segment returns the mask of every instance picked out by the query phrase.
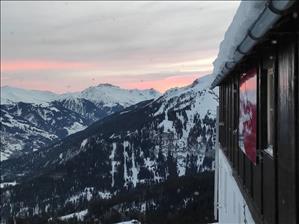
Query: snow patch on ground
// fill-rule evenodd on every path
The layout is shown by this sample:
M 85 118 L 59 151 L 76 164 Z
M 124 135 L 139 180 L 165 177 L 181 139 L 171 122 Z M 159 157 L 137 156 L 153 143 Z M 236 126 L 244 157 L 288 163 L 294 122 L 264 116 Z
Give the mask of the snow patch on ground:
M 164 131 L 162 132 L 166 133 L 173 132 L 174 128 L 173 126 L 173 122 L 168 119 L 168 110 L 166 110 L 165 113 L 165 119 L 160 123 L 158 127 L 161 128 L 163 127 Z
M 126 221 L 115 223 L 116 224 L 140 224 L 142 223 L 137 220 L 129 220 L 131 221 Z
M 65 203 L 66 203 L 70 202 L 74 204 L 78 202 L 80 198 L 81 199 L 87 199 L 85 200 L 90 201 L 92 198 L 92 193 L 94 189 L 93 187 L 87 187 L 82 191 L 84 192 L 81 192 L 72 196 L 65 201 Z
M 137 168 L 136 167 L 135 160 L 135 156 L 134 149 L 132 149 L 132 170 L 131 168 L 132 172 L 132 182 L 134 186 L 135 187 L 136 187 L 138 180 L 138 174 L 139 172 Z
M 59 219 L 63 221 L 66 220 L 74 218 L 78 220 L 79 221 L 84 221 L 84 217 L 87 215 L 88 211 L 88 209 L 84 209 L 86 210 L 83 210 L 79 212 L 72 213 L 64 216 L 59 217 Z
M 0 187 L 1 189 L 9 186 L 13 186 L 17 185 L 17 182 L 15 181 L 11 182 L 6 182 L 0 183 Z
M 83 140 L 81 144 L 80 149 L 83 149 L 88 142 L 88 138 L 87 138 Z
M 126 186 L 129 179 L 128 175 L 127 166 L 128 152 L 127 154 L 126 148 L 129 147 L 129 143 L 128 141 L 124 141 L 123 143 L 124 153 L 123 151 L 124 165 L 124 181 L 125 181 L 124 185 Z
M 85 126 L 79 123 L 79 122 L 75 122 L 71 125 L 73 126 L 67 127 L 64 128 L 67 130 L 69 136 L 70 135 L 80 131 L 84 130 L 87 126 Z
M 112 178 L 111 183 L 111 187 L 114 187 L 115 179 L 114 181 L 114 176 L 116 172 L 116 166 L 117 162 L 114 159 L 117 146 L 116 143 L 112 143 L 112 150 L 110 155 L 109 158 L 111 161 L 111 174 Z
M 103 192 L 99 191 L 98 194 L 101 198 L 102 199 L 110 199 L 112 196 L 113 195 L 109 192 Z

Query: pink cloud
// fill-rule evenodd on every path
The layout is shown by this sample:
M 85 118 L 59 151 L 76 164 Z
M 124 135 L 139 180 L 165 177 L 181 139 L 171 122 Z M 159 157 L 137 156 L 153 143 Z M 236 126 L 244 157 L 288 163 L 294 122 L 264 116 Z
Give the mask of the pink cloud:
M 193 81 L 201 76 L 200 74 L 193 74 L 189 75 L 185 75 L 173 76 L 165 78 L 155 80 L 143 81 L 127 83 L 120 85 L 126 88 L 133 88 L 144 89 L 153 88 L 163 93 L 164 92 L 169 89 L 175 87 L 182 87 L 191 84 Z
M 92 64 L 79 62 L 61 61 L 41 60 L 17 60 L 15 61 L 1 61 L 1 72 L 9 72 L 24 71 L 45 70 L 66 69 L 83 69 L 93 67 L 95 66 Z
M 154 88 L 162 93 L 171 88 L 176 87 L 180 87 L 188 85 L 192 83 L 196 79 L 204 74 L 199 73 L 194 74 L 182 75 L 176 75 L 164 78 L 158 77 L 153 80 L 148 80 L 142 81 L 138 80 L 134 81 L 135 80 L 125 81 L 129 78 L 126 76 L 120 76 L 116 79 L 112 77 L 108 78 L 94 80 L 92 79 L 87 79 L 82 77 L 78 78 L 66 78 L 57 86 L 57 81 L 48 79 L 44 80 L 36 79 L 12 79 L 8 78 L 6 79 L 2 79 L 2 84 L 14 86 L 22 88 L 34 89 L 43 90 L 48 90 L 59 93 L 63 93 L 73 91 L 80 91 L 90 86 L 96 85 L 100 83 L 109 83 L 120 86 L 122 88 L 126 88 L 130 89 L 134 88 L 139 89 L 145 89 Z

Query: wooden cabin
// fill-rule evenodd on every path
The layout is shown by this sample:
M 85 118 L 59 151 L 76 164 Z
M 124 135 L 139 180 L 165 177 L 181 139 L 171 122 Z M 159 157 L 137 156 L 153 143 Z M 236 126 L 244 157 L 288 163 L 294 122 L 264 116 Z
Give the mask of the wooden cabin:
M 211 87 L 219 86 L 219 111 L 218 115 L 219 147 L 216 158 L 217 167 L 216 174 L 215 215 L 220 223 L 246 223 L 289 224 L 299 223 L 299 93 L 298 60 L 299 48 L 299 39 L 298 2 L 292 2 L 291 6 L 285 10 L 279 10 L 272 6 L 273 13 L 280 14 L 278 20 L 265 33 L 262 37 L 257 38 L 252 34 L 250 29 L 254 29 L 254 24 L 248 31 L 249 38 L 255 39 L 255 45 L 247 52 L 241 50 L 240 44 L 236 53 L 242 54 L 242 59 L 234 62 L 233 67 L 225 63 L 224 73 L 217 76 Z

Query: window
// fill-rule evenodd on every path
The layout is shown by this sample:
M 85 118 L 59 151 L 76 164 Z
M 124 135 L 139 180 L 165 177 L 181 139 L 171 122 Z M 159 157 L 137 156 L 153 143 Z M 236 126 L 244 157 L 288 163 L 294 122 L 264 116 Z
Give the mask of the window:
M 257 114 L 257 73 L 256 69 L 252 69 L 242 74 L 240 78 L 240 90 L 239 95 L 240 99 L 239 106 L 239 146 L 240 148 L 250 161 L 256 164 L 256 140 L 257 118 L 256 120 Z

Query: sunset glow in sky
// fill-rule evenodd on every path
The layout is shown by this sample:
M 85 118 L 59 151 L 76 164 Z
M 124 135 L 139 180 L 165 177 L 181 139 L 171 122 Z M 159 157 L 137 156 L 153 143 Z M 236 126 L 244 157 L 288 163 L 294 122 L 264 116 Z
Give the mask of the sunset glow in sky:
M 178 87 L 190 84 L 197 78 L 212 71 L 212 64 L 217 55 L 220 42 L 224 38 L 224 33 L 231 21 L 239 3 L 235 1 L 231 2 L 123 2 L 78 2 L 55 2 L 39 1 L 25 2 L 1 1 L 1 86 L 7 85 L 24 88 L 46 90 L 57 92 L 78 91 L 93 85 L 101 83 L 110 83 L 125 88 L 154 88 L 162 92 L 172 87 Z

